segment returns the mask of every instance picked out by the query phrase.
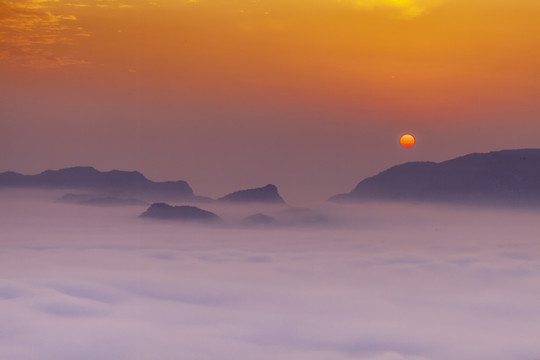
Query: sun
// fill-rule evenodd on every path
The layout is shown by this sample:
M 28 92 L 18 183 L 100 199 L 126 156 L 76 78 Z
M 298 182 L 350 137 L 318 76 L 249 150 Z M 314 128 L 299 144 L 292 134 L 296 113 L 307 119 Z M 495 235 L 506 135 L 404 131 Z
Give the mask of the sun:
M 400 143 L 403 147 L 408 148 L 412 147 L 415 143 L 415 139 L 414 136 L 408 133 L 403 135 L 402 135 L 400 139 Z

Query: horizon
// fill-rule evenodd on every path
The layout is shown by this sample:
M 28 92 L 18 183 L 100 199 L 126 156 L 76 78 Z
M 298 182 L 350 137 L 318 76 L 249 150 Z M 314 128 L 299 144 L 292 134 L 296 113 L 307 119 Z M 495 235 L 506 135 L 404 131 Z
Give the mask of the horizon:
M 118 171 L 128 173 L 133 172 L 138 173 L 147 179 L 153 182 L 185 181 L 191 188 L 196 196 L 210 197 L 214 201 L 224 196 L 241 190 L 261 188 L 271 185 L 275 185 L 283 198 L 287 199 L 287 197 L 282 195 L 279 184 L 274 184 L 269 182 L 265 184 L 254 185 L 250 187 L 233 189 L 226 193 L 220 194 L 213 196 L 205 193 L 201 193 L 196 190 L 196 184 L 193 184 L 184 179 L 168 179 L 158 180 L 150 178 L 140 171 L 136 169 L 122 169 L 118 168 L 106 169 L 100 169 L 90 165 L 79 165 L 71 167 L 54 169 L 48 168 L 33 174 L 26 174 L 15 172 L 21 175 L 37 175 L 49 170 L 55 171 L 67 169 L 82 168 L 89 168 L 97 171 L 103 173 Z M 485 152 L 479 152 L 463 154 L 453 158 L 435 162 L 418 160 L 405 162 L 393 165 L 376 173 L 361 179 L 357 180 L 355 184 L 348 190 L 338 193 L 331 194 L 325 197 L 305 199 L 304 198 L 302 203 L 293 197 L 293 202 L 287 201 L 285 202 L 289 205 L 299 206 L 304 205 L 313 205 L 328 201 L 331 198 L 337 195 L 349 193 L 351 191 L 362 181 L 378 175 L 387 170 L 410 163 L 433 163 L 438 164 L 457 159 L 471 155 L 478 155 L 512 151 L 540 150 L 540 148 L 519 148 L 517 149 L 504 149 Z M 12 170 L 2 171 L 5 172 L 14 172 Z
M 78 0 L 74 2 L 23 0 L 0 3 L 0 30 L 5 34 L 0 58 L 2 131 L 0 139 L 0 169 L 23 173 L 88 164 L 101 169 L 136 169 L 154 180 L 183 179 L 196 186 L 197 191 L 212 196 L 269 182 L 277 184 L 291 201 L 307 202 L 321 193 L 340 193 L 370 175 L 404 161 L 440 161 L 468 153 L 523 147 L 540 148 L 537 96 L 540 71 L 536 44 L 540 43 L 540 29 L 536 25 L 540 4 L 534 0 L 499 1 L 431 0 L 325 0 L 309 4 L 303 0 L 278 1 L 186 0 L 162 0 L 131 2 Z M 399 136 L 410 131 L 417 139 L 415 146 L 406 150 L 399 145 Z

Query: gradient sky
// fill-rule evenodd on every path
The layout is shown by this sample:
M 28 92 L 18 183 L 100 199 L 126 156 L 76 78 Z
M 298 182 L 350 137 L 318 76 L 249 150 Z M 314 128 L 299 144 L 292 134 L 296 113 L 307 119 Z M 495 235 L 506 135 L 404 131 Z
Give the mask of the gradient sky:
M 199 195 L 220 196 L 237 189 L 275 183 L 284 197 L 292 203 L 324 199 L 333 194 L 351 190 L 359 180 L 406 160 L 443 160 L 463 154 L 511 148 L 540 147 L 540 26 L 540 1 L 534 0 L 160 0 L 149 1 L 83 0 L 22 0 L 0 2 L 0 171 L 12 170 L 27 173 L 77 165 L 91 165 L 101 170 L 118 169 L 140 171 L 153 180 L 186 179 Z M 418 143 L 411 150 L 399 147 L 399 137 L 403 132 L 415 133 Z

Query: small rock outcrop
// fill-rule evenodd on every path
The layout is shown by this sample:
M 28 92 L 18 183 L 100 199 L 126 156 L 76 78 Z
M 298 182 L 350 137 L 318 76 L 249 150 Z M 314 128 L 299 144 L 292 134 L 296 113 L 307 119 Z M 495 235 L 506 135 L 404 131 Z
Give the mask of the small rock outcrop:
M 217 200 L 223 202 L 248 203 L 258 202 L 261 203 L 280 204 L 284 204 L 285 202 L 279 194 L 276 185 L 269 184 L 263 187 L 237 191 L 227 195 Z
M 214 222 L 220 219 L 216 214 L 193 206 L 174 206 L 164 203 L 154 203 L 143 213 L 139 217 L 144 218 L 166 220 L 192 221 L 203 222 Z

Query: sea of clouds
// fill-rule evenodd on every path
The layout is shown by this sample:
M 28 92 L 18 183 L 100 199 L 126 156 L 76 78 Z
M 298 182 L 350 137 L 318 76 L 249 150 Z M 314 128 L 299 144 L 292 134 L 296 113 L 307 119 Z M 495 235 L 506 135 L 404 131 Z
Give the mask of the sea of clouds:
M 323 205 L 318 210 L 329 217 L 328 223 L 268 228 L 244 228 L 232 224 L 207 227 L 138 219 L 145 207 L 100 208 L 57 203 L 48 198 L 0 192 L 0 359 L 116 359 L 247 360 L 348 360 L 353 359 L 540 360 L 540 211 L 393 204 Z

